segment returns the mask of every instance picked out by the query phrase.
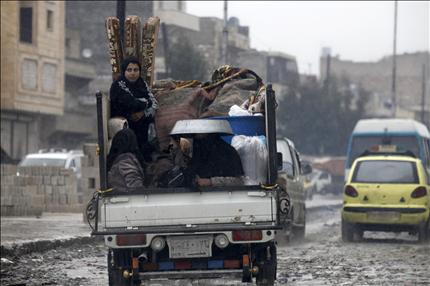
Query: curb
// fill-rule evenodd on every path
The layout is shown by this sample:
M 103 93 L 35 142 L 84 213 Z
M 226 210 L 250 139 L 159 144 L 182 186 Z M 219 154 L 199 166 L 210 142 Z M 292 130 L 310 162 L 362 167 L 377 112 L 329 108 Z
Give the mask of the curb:
M 71 246 L 77 244 L 85 244 L 103 240 L 103 237 L 90 236 L 86 237 L 87 236 L 81 237 L 74 237 L 66 239 L 43 240 L 33 241 L 23 243 L 19 244 L 12 244 L 11 246 L 7 246 L 1 245 L 1 257 L 8 257 L 19 256 L 36 252 L 45 252 L 52 249 L 59 247 L 66 247 Z

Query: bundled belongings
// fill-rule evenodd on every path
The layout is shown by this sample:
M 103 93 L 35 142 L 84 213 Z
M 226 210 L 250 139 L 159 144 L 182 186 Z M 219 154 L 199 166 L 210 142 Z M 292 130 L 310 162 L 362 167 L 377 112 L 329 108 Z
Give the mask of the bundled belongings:
M 212 95 L 214 95 L 215 99 L 208 109 L 201 117 L 220 116 L 227 115 L 231 107 L 235 105 L 241 106 L 242 108 L 247 109 L 251 105 L 259 101 L 262 97 L 261 91 L 263 90 L 264 85 L 261 78 L 254 72 L 250 70 L 226 66 L 222 66 L 215 71 L 212 76 L 212 82 L 202 86 Z M 262 112 L 260 110 L 255 112 Z
M 203 89 L 198 87 L 193 88 L 191 87 L 186 88 L 178 88 L 164 92 L 163 91 L 156 94 L 156 97 L 159 103 L 159 108 L 155 117 L 155 123 L 159 146 L 159 150 L 163 151 L 168 147 L 170 140 L 169 134 L 176 122 L 180 120 L 200 118 L 203 111 L 207 109 L 214 98 Z
M 160 19 L 156 17 L 150 17 L 144 24 L 143 30 L 138 16 L 128 16 L 125 21 L 124 43 L 121 43 L 119 35 L 119 20 L 114 17 L 107 18 L 106 25 L 112 69 L 112 76 L 115 83 L 125 82 L 123 89 L 119 84 L 117 89 L 122 92 L 111 93 L 111 115 L 119 118 L 112 118 L 109 123 L 110 139 L 118 131 L 127 126 L 135 131 L 142 154 L 147 162 L 146 173 L 147 182 L 154 186 L 182 185 L 181 170 L 174 168 L 177 164 L 175 157 L 179 148 L 179 140 L 173 149 L 170 133 L 177 122 L 181 120 L 196 119 L 224 116 L 253 116 L 264 112 L 264 103 L 266 88 L 261 78 L 254 72 L 248 69 L 224 65 L 214 71 L 210 81 L 203 83 L 196 80 L 183 81 L 168 79 L 154 81 L 154 65 Z M 234 142 L 235 146 L 239 152 L 254 152 L 258 158 L 253 159 L 243 155 L 242 160 L 249 184 L 263 182 L 263 171 L 259 169 L 267 159 L 267 151 L 263 148 L 261 140 L 251 137 L 237 137 Z M 130 68 L 134 68 L 133 64 L 139 67 L 139 80 L 134 81 L 133 76 L 125 76 L 124 65 L 131 57 L 138 59 L 129 64 Z M 252 160 L 262 163 L 255 170 L 251 168 Z M 226 142 L 230 143 L 232 135 L 228 140 L 223 137 Z M 122 104 L 128 98 L 127 105 Z M 244 134 L 250 136 L 258 134 Z
M 266 145 L 264 136 L 251 136 L 237 135 L 233 137 L 231 144 L 238 152 L 242 163 L 245 175 L 245 185 L 255 185 L 263 183 L 266 181 L 267 171 L 268 153 Z
M 264 104 L 265 87 L 260 77 L 252 71 L 247 69 L 234 68 L 229 66 L 223 66 L 215 71 L 212 77 L 212 81 L 204 84 L 197 81 L 156 81 L 154 85 L 154 92 L 159 104 L 159 108 L 155 118 L 155 123 L 160 150 L 164 150 L 168 146 L 169 138 L 168 134 L 178 120 L 202 118 L 228 115 L 232 106 L 236 106 L 249 114 L 264 111 Z

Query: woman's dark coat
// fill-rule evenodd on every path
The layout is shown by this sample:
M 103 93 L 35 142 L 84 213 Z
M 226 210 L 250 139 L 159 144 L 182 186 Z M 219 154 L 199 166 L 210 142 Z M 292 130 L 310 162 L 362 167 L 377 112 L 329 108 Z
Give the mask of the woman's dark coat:
M 137 141 L 136 136 L 130 128 L 120 130 L 120 131 L 114 136 L 110 150 L 107 158 L 108 182 L 109 187 L 120 190 L 126 190 L 127 188 L 142 187 L 144 184 L 144 177 L 145 179 L 143 168 L 145 163 L 143 158 L 137 145 Z
M 158 107 L 157 101 L 149 89 L 145 81 L 140 77 L 136 82 L 132 83 L 125 78 L 125 72 L 129 63 L 136 63 L 141 70 L 141 66 L 137 59 L 133 58 L 125 59 L 121 66 L 121 75 L 117 80 L 112 83 L 110 90 L 110 109 L 111 117 L 116 117 L 118 116 L 126 118 L 129 124 L 129 127 L 135 131 L 137 138 L 139 147 L 144 153 L 148 138 L 148 128 L 150 123 L 154 122 L 155 113 Z M 132 114 L 140 111 L 144 111 L 144 115 L 139 121 L 134 121 L 131 116 Z

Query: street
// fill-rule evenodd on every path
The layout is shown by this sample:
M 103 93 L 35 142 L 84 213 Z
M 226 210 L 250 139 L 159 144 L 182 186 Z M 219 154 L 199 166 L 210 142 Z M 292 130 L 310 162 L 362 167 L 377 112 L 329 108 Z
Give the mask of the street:
M 340 236 L 340 216 L 339 209 L 321 209 L 308 212 L 307 220 L 306 239 L 302 242 L 295 242 L 288 245 L 280 243 L 278 249 L 278 272 L 276 285 L 428 285 L 430 281 L 430 245 L 417 244 L 415 236 L 410 236 L 406 233 L 397 234 L 391 233 L 374 233 L 366 232 L 363 241 L 358 243 L 342 243 Z M 106 256 L 106 249 L 102 241 L 96 241 L 89 244 L 77 244 L 64 248 L 60 248 L 41 253 L 34 253 L 20 257 L 8 257 L 2 260 L 1 285 L 107 285 Z M 243 285 L 238 281 L 206 280 L 190 281 L 158 281 L 144 285 Z

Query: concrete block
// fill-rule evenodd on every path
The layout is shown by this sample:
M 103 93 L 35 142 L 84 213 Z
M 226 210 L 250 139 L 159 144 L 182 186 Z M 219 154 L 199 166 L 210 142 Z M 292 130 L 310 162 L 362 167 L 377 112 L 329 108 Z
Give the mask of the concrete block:
M 24 195 L 24 197 L 35 196 L 38 194 L 38 187 L 35 185 L 30 185 L 26 186 L 24 190 L 23 189 Z
M 89 165 L 89 160 L 88 156 L 82 156 L 81 159 L 81 167 L 88 167 Z
M 30 202 L 31 206 L 36 207 L 36 206 L 43 207 L 45 203 L 45 197 L 42 195 L 36 195 L 32 197 Z
M 65 186 L 57 186 L 58 190 L 58 192 L 60 195 L 68 193 L 67 187 Z
M 51 185 L 56 186 L 58 185 L 58 176 L 54 175 L 56 176 L 51 176 Z
M 44 175 L 43 178 L 43 184 L 45 185 L 49 185 L 51 184 L 51 180 L 50 176 L 46 175 Z
M 65 194 L 61 194 L 59 195 L 59 199 L 58 203 L 61 205 L 65 205 L 67 204 L 67 200 L 66 196 L 68 195 Z
M 2 208 L 4 206 L 8 206 L 13 205 L 13 197 L 11 196 L 1 196 L 1 204 Z
M 65 185 L 65 181 L 64 176 L 58 176 L 58 185 L 62 186 Z
M 52 195 L 53 191 L 53 187 L 49 185 L 46 185 L 44 186 L 45 190 L 45 195 L 48 196 Z
M 72 170 L 63 168 L 61 168 L 59 172 L 59 175 L 62 176 L 69 176 L 74 174 Z
M 65 182 L 65 186 L 68 186 L 72 184 L 72 178 L 68 176 L 65 176 L 64 178 Z
M 94 167 L 83 167 L 82 170 L 82 177 L 89 178 L 94 178 L 99 176 L 99 169 Z
M 38 183 L 37 188 L 37 195 L 43 195 L 44 197 L 45 193 L 45 187 L 43 185 L 39 185 Z

